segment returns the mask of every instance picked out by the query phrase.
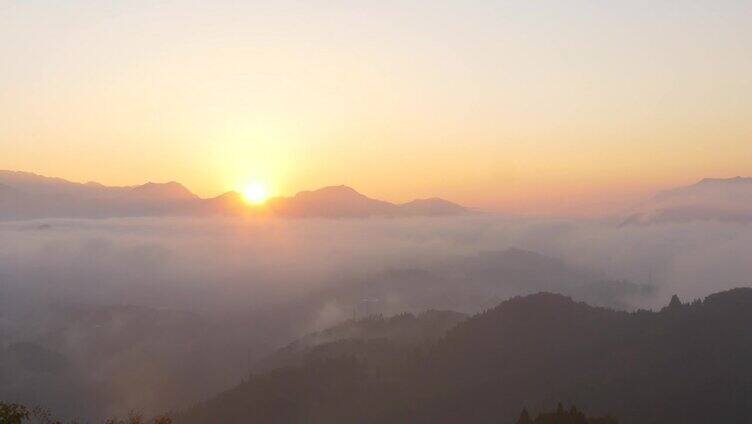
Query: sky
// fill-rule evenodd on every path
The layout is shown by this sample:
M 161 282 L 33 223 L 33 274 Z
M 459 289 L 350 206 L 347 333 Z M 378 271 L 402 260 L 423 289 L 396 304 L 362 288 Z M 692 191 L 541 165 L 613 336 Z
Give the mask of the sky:
M 84 182 L 92 180 L 113 186 L 177 180 L 202 196 L 214 196 L 261 180 L 273 194 L 284 195 L 328 185 L 347 184 L 372 197 L 395 201 L 435 196 L 490 210 L 539 214 L 562 213 L 597 214 L 622 208 L 657 190 L 710 177 L 752 175 L 752 3 L 745 1 L 411 1 L 165 1 L 1 0 L 0 15 L 0 169 L 22 170 Z

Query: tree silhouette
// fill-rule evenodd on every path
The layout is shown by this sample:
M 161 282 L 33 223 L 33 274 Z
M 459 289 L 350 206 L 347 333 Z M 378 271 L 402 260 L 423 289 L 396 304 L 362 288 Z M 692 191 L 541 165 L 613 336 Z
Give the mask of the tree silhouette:
M 678 296 L 679 295 L 674 294 L 672 297 L 668 307 L 672 309 L 675 308 L 681 307 L 683 305 Z
M 517 420 L 516 424 L 531 424 L 533 423 L 526 408 L 523 408 L 523 409 L 518 420 Z
M 23 405 L 0 402 L 0 424 L 63 424 L 63 422 L 52 418 L 49 411 L 40 407 L 35 407 L 30 410 Z M 158 416 L 150 420 L 144 419 L 142 415 L 132 411 L 125 419 L 112 418 L 105 421 L 104 424 L 172 424 L 172 419 L 167 415 Z M 72 421 L 71 424 L 79 423 L 76 421 Z
M 566 411 L 561 403 L 559 403 L 555 412 L 553 413 L 540 413 L 534 421 L 527 421 L 533 424 L 618 424 L 618 421 L 609 416 L 601 417 L 587 417 L 573 405 Z
M 21 405 L 15 404 L 8 404 L 0 402 L 0 423 L 5 424 L 20 424 L 24 422 L 29 416 L 29 412 L 27 408 Z

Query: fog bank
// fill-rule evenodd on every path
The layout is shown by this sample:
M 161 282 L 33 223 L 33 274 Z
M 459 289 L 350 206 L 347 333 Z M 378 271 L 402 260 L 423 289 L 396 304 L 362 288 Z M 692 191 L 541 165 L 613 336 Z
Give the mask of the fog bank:
M 62 417 L 94 419 L 136 409 L 149 413 L 181 408 L 236 384 L 256 361 L 295 338 L 354 317 L 436 309 L 477 312 L 513 296 L 542 291 L 559 292 L 593 304 L 626 309 L 663 307 L 674 292 L 686 301 L 732 287 L 749 285 L 752 226 L 740 223 L 705 222 L 623 226 L 607 222 L 542 219 L 517 219 L 499 216 L 475 215 L 459 217 L 379 219 L 200 219 L 174 218 L 28 221 L 0 223 L 0 377 L 0 398 L 48 406 Z

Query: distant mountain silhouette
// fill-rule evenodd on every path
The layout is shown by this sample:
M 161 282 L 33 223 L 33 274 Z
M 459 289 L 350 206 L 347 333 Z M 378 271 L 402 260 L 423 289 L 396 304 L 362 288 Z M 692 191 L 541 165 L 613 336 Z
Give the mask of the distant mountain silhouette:
M 196 200 L 200 198 L 182 185 L 176 182 L 160 183 L 154 183 L 150 182 L 139 186 L 133 187 L 131 191 L 135 195 L 144 199 L 167 200 Z
M 728 179 L 716 178 L 706 178 L 692 185 L 667 190 L 659 193 L 639 207 L 625 220 L 625 224 L 643 224 L 667 222 L 681 222 L 709 220 L 739 222 L 752 222 L 752 178 L 737 177 Z
M 303 191 L 290 198 L 279 197 L 269 200 L 268 206 L 276 215 L 294 217 L 331 217 L 335 218 L 348 217 L 389 216 L 398 214 L 398 207 L 391 203 L 369 198 L 346 186 L 332 186 L 312 191 Z
M 158 183 L 148 183 L 140 186 L 110 187 L 91 182 L 84 184 L 74 183 L 58 178 L 46 177 L 30 173 L 10 171 L 0 171 L 0 184 L 10 188 L 12 192 L 0 189 L 0 219 L 26 219 L 68 217 L 79 218 L 96 218 L 126 216 L 168 215 L 173 214 L 183 215 L 192 213 L 201 201 L 198 197 L 176 182 L 162 184 Z
M 242 215 L 248 212 L 248 206 L 240 193 L 234 191 L 230 191 L 213 198 L 205 199 L 199 207 L 199 214 L 206 215 L 220 215 L 233 216 Z
M 361 218 L 373 216 L 397 217 L 402 216 L 433 216 L 462 214 L 468 212 L 464 207 L 441 199 L 418 200 L 401 205 L 369 198 L 346 186 L 327 187 L 313 191 L 303 191 L 292 197 L 280 197 L 269 199 L 264 207 L 249 206 L 238 192 L 229 192 L 214 198 L 202 199 L 177 182 L 159 183 L 150 182 L 139 186 L 110 187 L 94 182 L 81 184 L 24 172 L 0 171 L 0 219 L 72 218 L 95 218 L 129 216 L 177 216 L 269 214 L 282 217 L 301 218 L 311 217 L 334 218 Z
M 438 198 L 432 198 L 428 199 L 419 199 L 399 205 L 401 213 L 408 215 L 420 216 L 433 215 L 453 215 L 466 213 L 467 209 L 457 204 Z
M 464 312 L 473 312 L 492 307 L 511 296 L 546 291 L 561 293 L 594 305 L 625 309 L 640 303 L 653 294 L 654 287 L 618 280 L 612 280 L 597 272 L 569 265 L 560 259 L 521 249 L 511 248 L 498 251 L 484 251 L 477 254 L 447 258 L 444 263 L 434 266 L 429 270 L 414 268 L 394 269 L 370 276 L 359 281 L 347 281 L 340 285 L 334 284 L 319 294 L 321 306 L 329 302 L 335 302 L 339 305 L 361 305 L 357 312 L 366 314 L 366 307 L 372 313 L 392 314 L 398 312 L 418 311 L 434 308 Z M 362 299 L 374 299 L 378 302 L 364 303 Z
M 396 204 L 370 198 L 347 186 L 342 185 L 327 187 L 313 191 L 303 191 L 290 198 L 281 197 L 272 199 L 268 202 L 269 207 L 276 215 L 294 217 L 327 217 L 332 218 L 382 216 L 427 216 L 456 215 L 469 212 L 466 208 L 451 202 L 439 198 L 416 200 L 403 204 Z
M 659 312 L 641 311 L 630 313 L 588 306 L 560 295 L 545 293 L 515 298 L 460 323 L 437 342 L 426 342 L 418 346 L 404 347 L 387 340 L 338 341 L 309 349 L 308 358 L 295 365 L 252 375 L 241 384 L 178 415 L 176 423 L 244 422 L 327 423 L 487 423 L 510 422 L 525 407 L 540 411 L 559 401 L 576 404 L 597 414 L 613 414 L 624 424 L 669 423 L 749 422 L 752 417 L 752 404 L 749 399 L 752 376 L 752 288 L 741 288 L 708 296 L 705 300 L 686 304 L 676 301 Z

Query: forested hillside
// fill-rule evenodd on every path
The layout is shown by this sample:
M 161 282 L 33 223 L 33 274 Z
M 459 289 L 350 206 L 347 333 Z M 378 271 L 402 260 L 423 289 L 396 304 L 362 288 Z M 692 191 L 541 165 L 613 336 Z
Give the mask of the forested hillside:
M 365 423 L 498 423 L 518 414 L 524 405 L 538 411 L 561 400 L 597 414 L 613 414 L 625 423 L 670 423 L 745 422 L 752 417 L 752 406 L 747 401 L 752 385 L 752 289 L 735 289 L 684 305 L 676 298 L 660 312 L 641 311 L 630 313 L 592 307 L 559 295 L 542 293 L 510 300 L 460 323 L 439 341 L 406 347 L 385 339 L 361 340 L 342 340 L 328 344 L 327 355 L 320 354 L 327 343 L 310 350 L 302 364 L 253 375 L 238 386 L 176 416 L 179 423 L 305 422 L 310 423 L 360 422 Z

